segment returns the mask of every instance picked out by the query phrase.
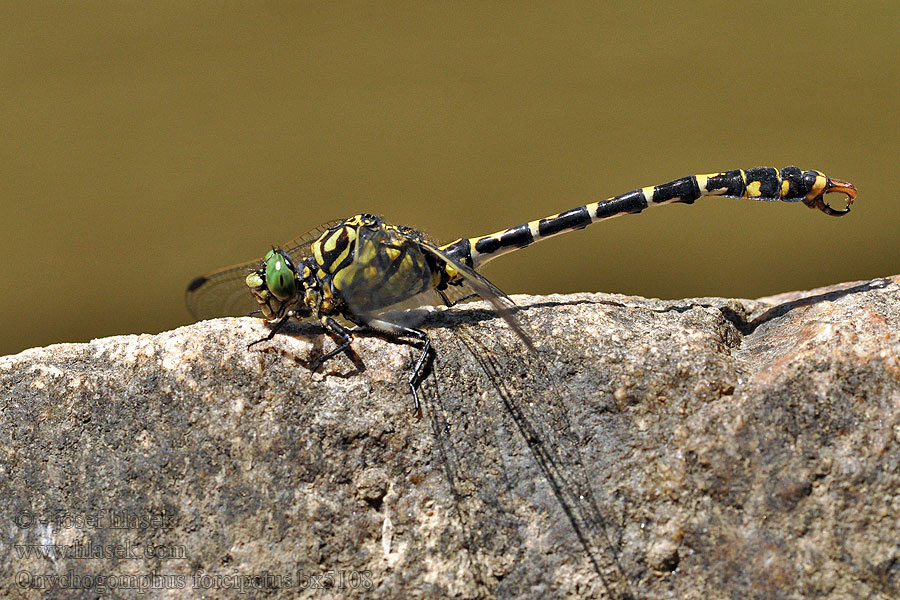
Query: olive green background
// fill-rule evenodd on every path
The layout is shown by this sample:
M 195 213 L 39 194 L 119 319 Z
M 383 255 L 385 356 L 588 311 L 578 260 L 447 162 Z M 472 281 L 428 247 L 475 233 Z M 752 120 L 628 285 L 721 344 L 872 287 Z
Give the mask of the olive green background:
M 484 272 L 507 293 L 608 291 L 668 298 L 713 295 L 749 297 L 899 273 L 898 233 L 900 168 L 900 3 L 890 1 L 858 3 L 531 3 L 29 2 L 0 4 L 0 197 L 3 201 L 0 355 L 39 345 L 125 333 L 156 332 L 190 322 L 182 294 L 192 276 L 253 257 L 319 223 L 365 211 L 430 232 L 438 241 L 490 232 L 633 189 L 697 172 L 794 164 L 854 182 L 861 192 L 851 214 L 838 220 L 798 205 L 711 199 L 629 215 L 536 246 L 490 264 Z

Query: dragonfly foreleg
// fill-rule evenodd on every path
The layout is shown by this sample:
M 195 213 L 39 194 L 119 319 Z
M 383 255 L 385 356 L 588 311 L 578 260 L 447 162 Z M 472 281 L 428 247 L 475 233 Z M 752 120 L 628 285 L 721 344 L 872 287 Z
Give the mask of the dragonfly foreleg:
M 273 338 L 289 319 L 292 316 L 289 314 L 285 314 L 282 318 L 277 321 L 268 334 L 268 335 L 248 344 L 247 349 L 257 344 L 265 341 L 269 341 Z

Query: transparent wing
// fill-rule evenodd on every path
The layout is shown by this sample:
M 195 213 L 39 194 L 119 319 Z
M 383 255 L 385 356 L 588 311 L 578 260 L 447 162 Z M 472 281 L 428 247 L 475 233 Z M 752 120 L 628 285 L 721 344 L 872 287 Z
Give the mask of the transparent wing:
M 202 320 L 220 317 L 247 315 L 258 308 L 257 303 L 245 283 L 245 279 L 250 272 L 258 267 L 263 262 L 261 258 L 256 260 L 225 268 L 192 280 L 185 293 L 185 299 L 189 311 L 195 319 Z
M 450 286 L 439 294 L 440 302 L 448 306 L 452 306 L 470 300 L 476 299 L 480 296 L 468 283 L 464 282 L 459 285 Z M 500 298 L 514 307 L 513 303 L 505 295 Z M 436 295 L 439 292 L 435 291 Z
M 534 350 L 533 344 L 513 315 L 512 310 L 515 306 L 508 296 L 483 276 L 448 255 L 418 232 L 388 227 L 375 230 L 361 228 L 358 237 L 357 258 L 351 266 L 363 273 L 367 271 L 374 277 L 361 279 L 368 285 L 359 286 L 358 293 L 345 294 L 345 300 L 355 313 L 364 317 L 372 317 L 407 326 L 420 319 L 409 310 L 428 305 L 446 304 L 450 306 L 474 295 L 488 301 L 530 350 Z M 464 283 L 440 292 L 433 288 L 431 271 L 428 267 L 427 254 L 453 266 L 462 276 Z
M 260 267 L 264 261 L 262 257 L 255 260 L 224 268 L 196 278 L 190 283 L 185 294 L 185 299 L 189 312 L 198 320 L 229 316 L 245 316 L 258 309 L 258 305 L 245 283 L 246 276 L 252 271 Z M 342 221 L 338 220 L 324 224 L 280 246 L 292 259 L 296 265 L 309 254 L 309 247 L 323 232 Z
M 433 303 L 427 293 L 433 290 L 431 270 L 416 238 L 399 228 L 387 225 L 376 227 L 362 227 L 358 228 L 353 262 L 333 274 L 333 282 L 351 311 L 364 319 Z M 409 321 L 403 320 L 403 324 L 408 325 Z M 396 318 L 390 322 L 398 322 Z
M 465 280 L 465 284 L 459 292 L 453 292 L 457 294 L 463 294 L 468 292 L 468 288 L 483 299 L 491 304 L 497 312 L 520 338 L 529 350 L 536 352 L 534 345 L 512 313 L 515 305 L 509 297 L 486 278 L 467 266 L 452 258 L 433 244 L 423 241 L 420 246 L 424 252 L 429 253 L 454 267 Z M 461 301 L 466 296 L 460 296 L 456 301 Z
M 343 220 L 334 220 L 323 224 L 279 246 L 284 251 L 291 257 L 295 265 L 299 263 L 300 259 L 305 258 L 311 254 L 310 249 L 311 244 L 321 236 L 326 231 L 343 222 Z

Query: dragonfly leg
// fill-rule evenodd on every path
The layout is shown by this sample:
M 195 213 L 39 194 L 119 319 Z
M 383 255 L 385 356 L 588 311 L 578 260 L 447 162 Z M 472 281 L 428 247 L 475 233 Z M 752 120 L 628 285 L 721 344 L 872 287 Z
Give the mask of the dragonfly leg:
M 430 358 L 434 357 L 435 351 L 428 336 L 424 331 L 385 321 L 375 319 L 367 321 L 362 327 L 399 337 L 404 336 L 423 342 L 421 350 L 414 367 L 407 381 L 411 393 L 413 397 L 417 414 L 421 415 L 421 407 L 418 394 L 418 390 L 427 372 Z
M 284 315 L 281 319 L 277 321 L 268 334 L 268 335 L 248 344 L 247 349 L 259 343 L 273 339 L 274 337 L 289 319 L 292 315 L 289 313 Z
M 349 348 L 353 338 L 352 332 L 329 316 L 322 319 L 323 325 L 333 334 L 341 340 L 341 343 L 335 348 L 314 361 L 311 367 L 312 371 L 316 371 L 323 364 L 335 356 L 345 351 Z
M 444 291 L 438 290 L 438 293 L 444 303 L 448 307 L 452 307 L 460 303 L 465 302 L 469 300 L 479 298 L 478 294 L 474 292 L 461 297 L 456 299 L 451 299 Z
M 423 380 L 426 373 L 427 364 L 430 357 L 434 355 L 434 350 L 429 338 L 423 331 L 411 329 L 410 332 L 418 335 L 416 337 L 424 342 L 419 356 L 413 370 L 408 379 L 408 384 L 414 399 L 416 413 L 421 416 L 421 407 L 417 391 Z

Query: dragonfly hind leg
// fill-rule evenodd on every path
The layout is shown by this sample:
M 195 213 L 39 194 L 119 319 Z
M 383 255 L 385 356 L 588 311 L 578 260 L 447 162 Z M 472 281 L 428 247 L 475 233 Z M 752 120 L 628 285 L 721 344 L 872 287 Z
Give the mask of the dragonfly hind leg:
M 430 358 L 434 356 L 435 352 L 429 337 L 424 331 L 377 319 L 371 319 L 361 325 L 360 329 L 367 328 L 377 332 L 388 334 L 392 336 L 413 338 L 424 343 L 411 374 L 407 380 L 414 402 L 417 414 L 421 415 L 421 409 L 418 390 L 425 377 Z
M 421 414 L 420 401 L 418 395 L 418 389 L 425 376 L 429 362 L 429 358 L 434 355 L 434 350 L 429 338 L 424 331 L 377 319 L 362 321 L 351 330 L 345 327 L 329 316 L 321 320 L 327 330 L 341 340 L 337 347 L 326 353 L 314 361 L 311 366 L 311 370 L 315 371 L 326 362 L 339 354 L 348 350 L 353 339 L 353 334 L 370 331 L 397 337 L 407 337 L 423 342 L 422 348 L 407 382 L 415 404 L 416 412 Z

